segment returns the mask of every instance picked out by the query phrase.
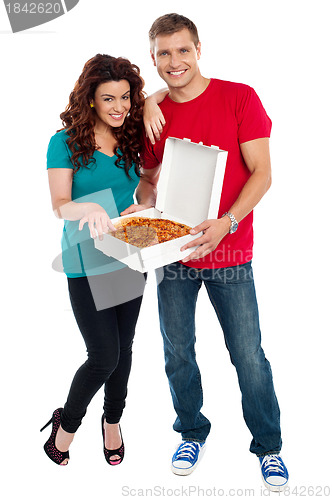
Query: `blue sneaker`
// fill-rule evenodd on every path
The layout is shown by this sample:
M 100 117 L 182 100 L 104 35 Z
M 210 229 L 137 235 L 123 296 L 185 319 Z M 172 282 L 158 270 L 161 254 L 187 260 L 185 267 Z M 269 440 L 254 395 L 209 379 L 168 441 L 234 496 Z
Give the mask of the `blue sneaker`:
M 288 481 L 289 475 L 286 467 L 282 459 L 279 455 L 267 455 L 259 457 L 260 464 L 261 466 L 262 478 L 265 485 L 270 491 L 283 491 Z
M 172 458 L 172 470 L 174 474 L 181 475 L 190 475 L 197 466 L 199 461 L 202 457 L 205 446 L 205 442 L 183 441 L 178 447 Z

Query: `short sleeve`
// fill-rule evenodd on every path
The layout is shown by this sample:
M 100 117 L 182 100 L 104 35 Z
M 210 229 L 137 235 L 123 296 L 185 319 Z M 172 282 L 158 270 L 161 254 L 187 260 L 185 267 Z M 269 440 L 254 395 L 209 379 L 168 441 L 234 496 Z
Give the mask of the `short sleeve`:
M 267 114 L 259 98 L 254 89 L 246 85 L 241 86 L 241 90 L 238 95 L 237 102 L 238 139 L 240 144 L 248 141 L 266 137 L 270 137 L 272 125 L 271 120 Z
M 74 168 L 70 158 L 71 158 L 71 154 L 66 141 L 67 136 L 61 131 L 52 136 L 49 143 L 47 153 L 47 169 L 52 168 L 68 168 L 72 169 Z

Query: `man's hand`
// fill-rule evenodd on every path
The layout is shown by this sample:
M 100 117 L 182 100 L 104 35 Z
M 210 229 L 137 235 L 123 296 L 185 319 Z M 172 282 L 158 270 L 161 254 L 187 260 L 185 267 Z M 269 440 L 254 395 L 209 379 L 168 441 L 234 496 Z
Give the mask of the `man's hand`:
M 145 128 L 146 134 L 154 146 L 156 140 L 159 141 L 160 139 L 160 135 L 166 122 L 162 112 L 157 104 L 153 101 L 150 101 L 148 97 L 145 102 L 143 114 L 143 120 Z
M 165 119 L 159 105 L 164 99 L 169 92 L 168 88 L 158 91 L 146 98 L 143 110 L 143 120 L 147 137 L 148 137 L 154 146 L 156 140 L 160 141 L 160 135 L 166 123 Z
M 120 213 L 121 216 L 133 213 L 144 210 L 149 208 L 153 208 L 153 206 L 152 205 L 138 204 L 133 204 Z
M 215 249 L 223 238 L 229 233 L 230 225 L 230 220 L 227 216 L 220 219 L 213 219 L 207 220 L 195 227 L 190 232 L 190 234 L 196 234 L 203 230 L 204 235 L 188 243 L 181 248 L 181 252 L 191 247 L 199 245 L 197 249 L 188 256 L 182 260 L 183 262 L 203 258 Z

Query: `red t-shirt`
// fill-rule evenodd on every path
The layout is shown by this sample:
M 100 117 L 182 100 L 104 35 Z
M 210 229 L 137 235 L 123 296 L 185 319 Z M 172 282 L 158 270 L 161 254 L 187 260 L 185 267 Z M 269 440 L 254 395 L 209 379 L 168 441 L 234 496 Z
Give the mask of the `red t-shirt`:
M 145 169 L 156 168 L 162 161 L 166 137 L 187 138 L 196 143 L 202 142 L 208 146 L 217 146 L 223 150 L 228 151 L 228 155 L 219 209 L 218 218 L 228 211 L 238 197 L 250 174 L 241 154 L 240 144 L 252 140 L 270 136 L 272 122 L 265 111 L 259 98 L 252 88 L 243 84 L 211 79 L 210 83 L 205 91 L 196 98 L 190 101 L 182 103 L 174 102 L 167 96 L 160 105 L 166 121 L 160 140 L 154 145 L 146 138 L 143 156 L 143 165 Z M 201 259 L 186 262 L 187 266 L 198 268 L 219 268 L 244 264 L 252 259 L 253 237 L 253 214 L 252 212 L 239 223 L 238 229 L 235 233 L 226 235 L 214 251 Z M 204 177 L 204 165 L 202 165 L 202 177 Z

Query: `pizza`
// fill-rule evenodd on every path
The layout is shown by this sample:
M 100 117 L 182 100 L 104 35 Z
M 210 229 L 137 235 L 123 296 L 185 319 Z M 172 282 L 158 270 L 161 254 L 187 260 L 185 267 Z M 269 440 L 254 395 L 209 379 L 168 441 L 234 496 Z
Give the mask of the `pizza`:
M 110 232 L 111 235 L 134 246 L 141 248 L 147 247 L 181 237 L 188 234 L 191 228 L 189 226 L 166 219 L 151 218 L 145 217 L 128 217 L 121 220 L 114 224 L 116 231 Z

